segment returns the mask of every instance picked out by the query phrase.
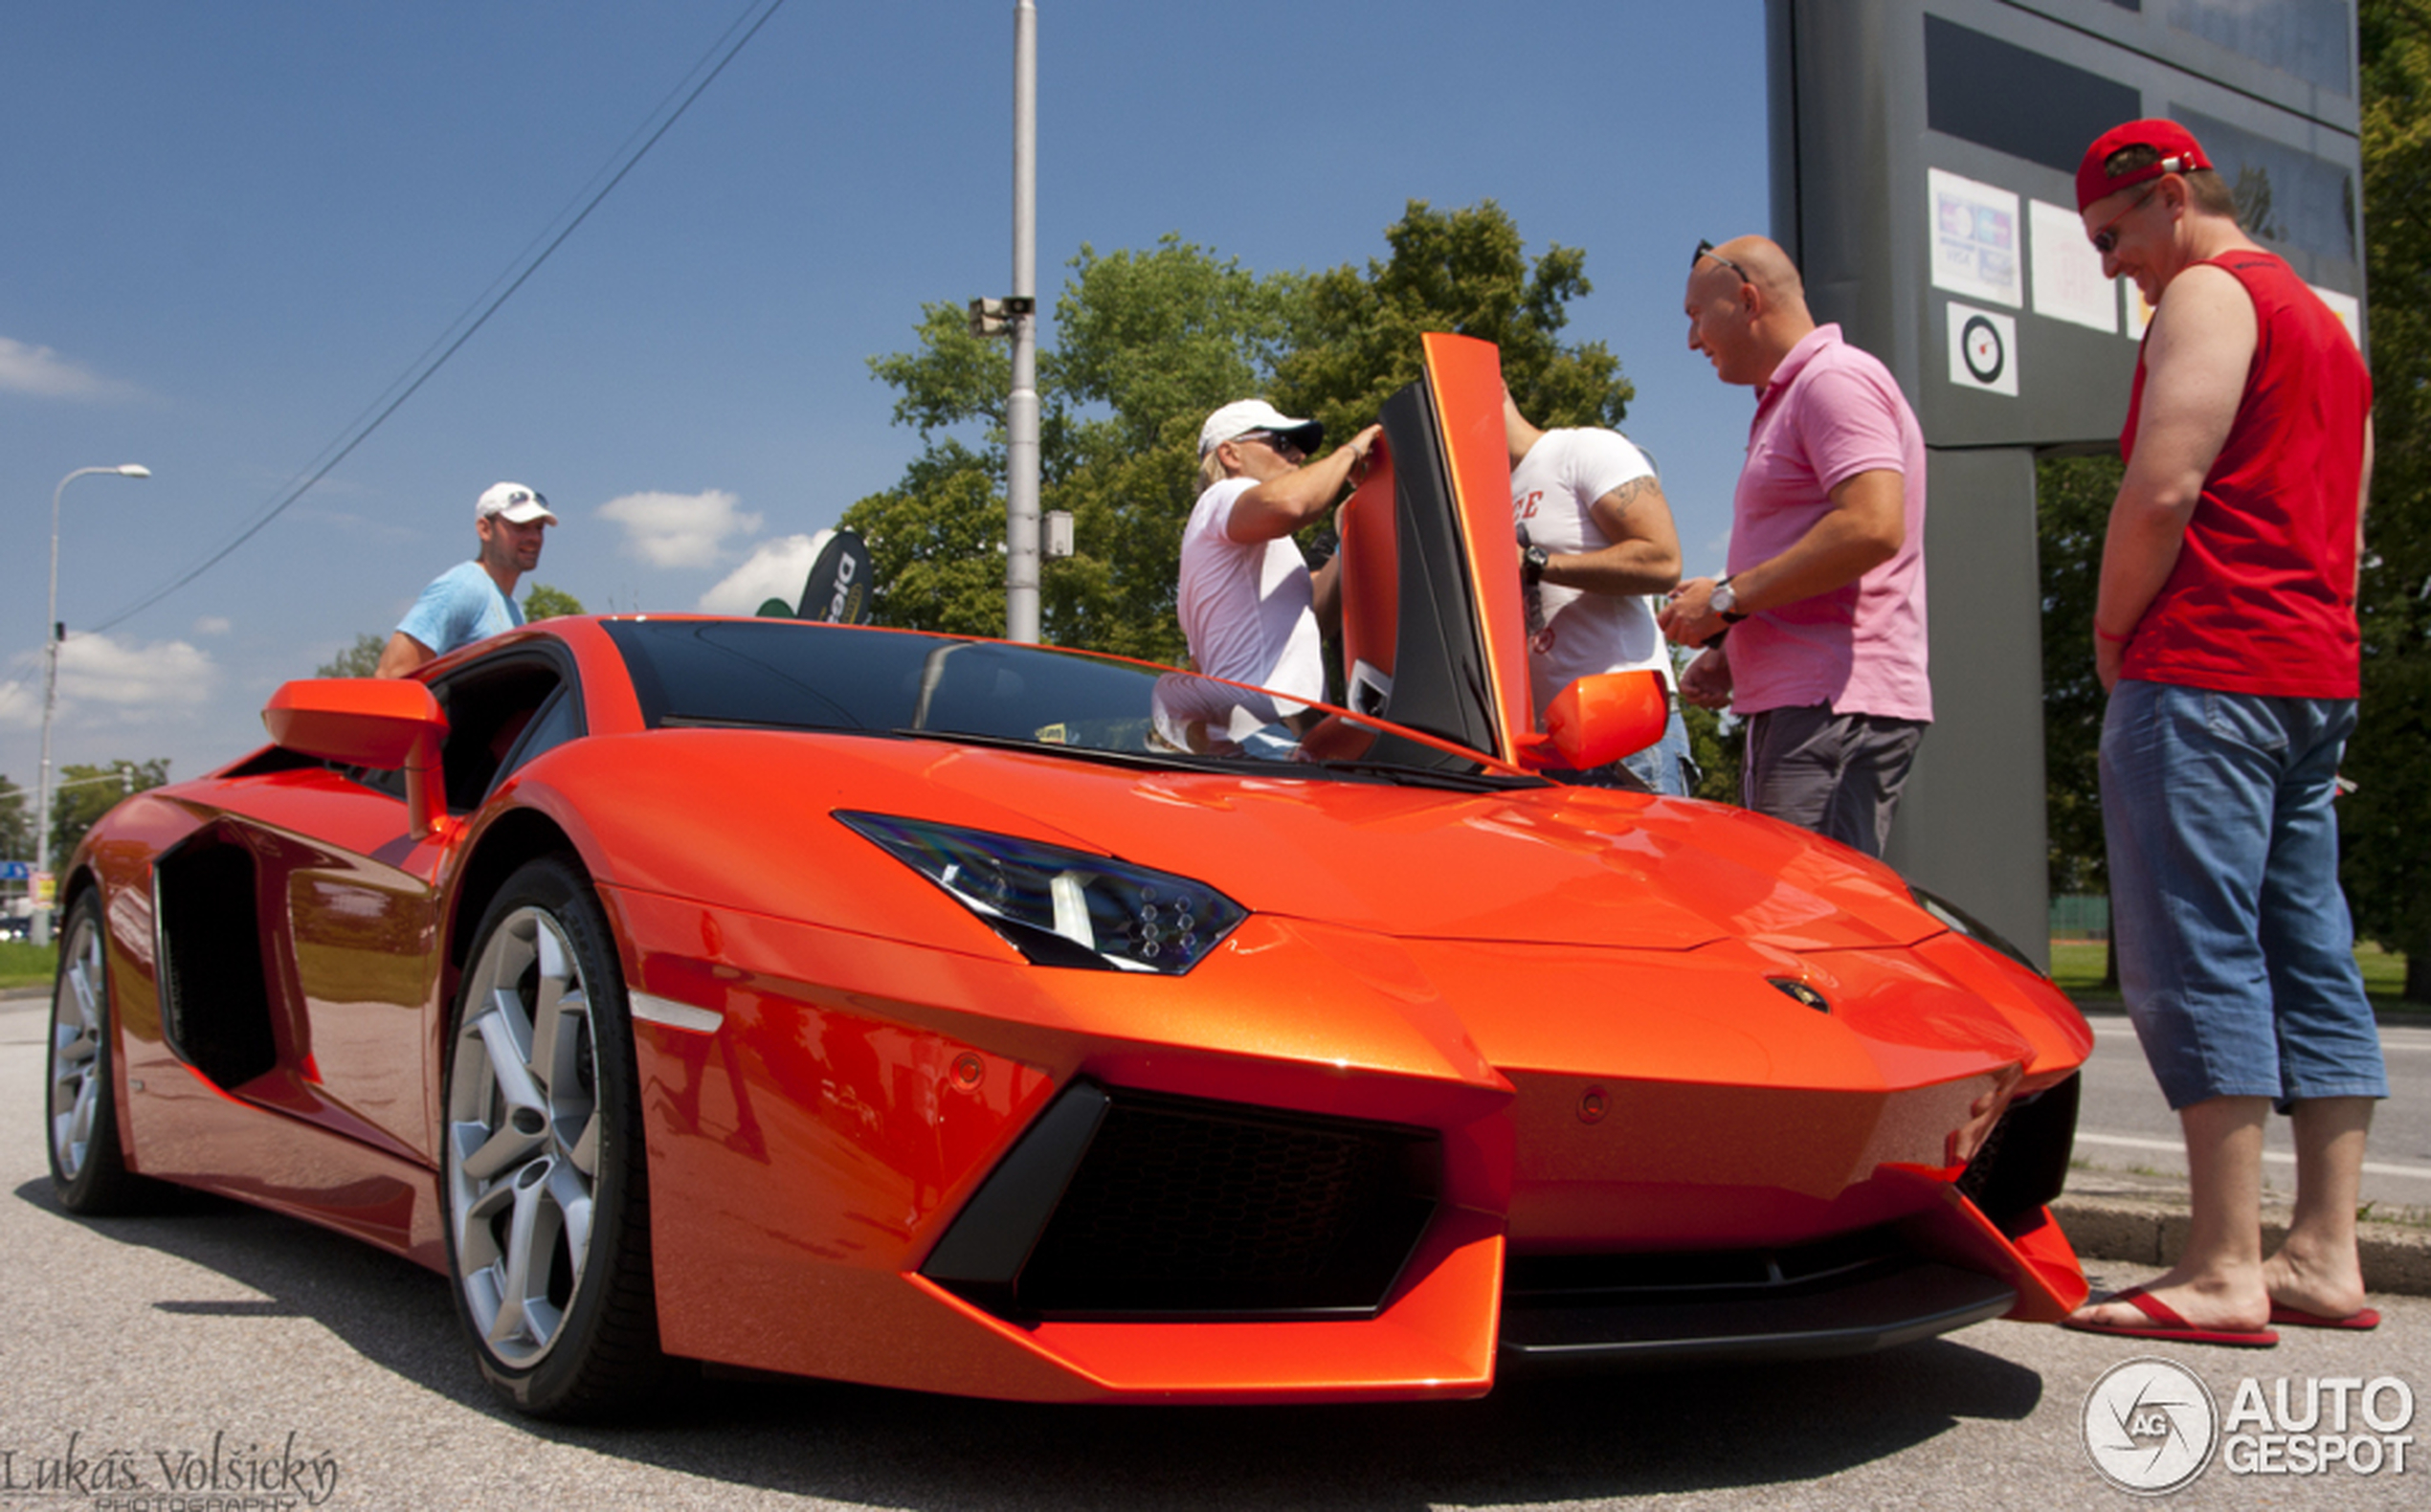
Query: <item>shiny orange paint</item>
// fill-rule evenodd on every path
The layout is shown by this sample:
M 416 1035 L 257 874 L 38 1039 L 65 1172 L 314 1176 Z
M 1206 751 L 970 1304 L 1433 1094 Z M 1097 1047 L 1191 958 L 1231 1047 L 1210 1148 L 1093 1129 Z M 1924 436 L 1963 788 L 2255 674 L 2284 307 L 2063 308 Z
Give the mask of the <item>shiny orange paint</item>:
M 1497 348 L 1490 343 L 1441 332 L 1422 336 L 1425 379 L 1442 434 L 1473 598 L 1481 610 L 1476 629 L 1483 641 L 1491 699 L 1500 726 L 1502 758 L 1514 761 L 1532 730 L 1533 708 L 1528 680 L 1525 614 L 1511 509 L 1508 450 L 1502 415 L 1503 383 Z
M 1658 671 L 1639 671 L 1590 676 L 1576 679 L 1555 696 L 1546 708 L 1544 733 L 1520 735 L 1518 749 L 1522 762 L 1534 767 L 1553 766 L 1577 771 L 1604 766 L 1654 745 L 1663 734 L 1671 711 L 1668 690 Z
M 389 769 L 404 768 L 408 783 L 408 805 L 414 838 L 424 837 L 445 822 L 443 796 L 432 787 L 448 723 L 427 685 L 408 678 L 298 678 L 279 688 L 263 710 L 263 722 L 274 743 L 284 748 L 344 764 Z
M 433 663 L 423 679 L 516 649 L 546 648 L 572 669 L 588 734 L 535 758 L 461 817 L 397 801 L 322 767 L 253 761 L 122 804 L 87 838 L 66 882 L 103 898 L 123 1136 L 137 1168 L 302 1216 L 436 1267 L 444 1264 L 437 1172 L 445 1034 L 484 864 L 543 834 L 579 857 L 612 921 L 626 986 L 696 1016 L 635 1022 L 662 1345 L 701 1360 L 909 1388 L 1047 1401 L 1347 1401 L 1476 1395 L 1493 1385 L 1505 1267 L 1516 1258 L 1795 1244 L 1872 1228 L 2017 1288 L 2017 1318 L 2054 1318 L 2084 1296 L 2084 1277 L 2047 1211 L 1994 1225 L 1957 1190 L 1965 1157 L 2012 1101 L 2060 1082 L 2090 1051 L 2090 1031 L 2050 984 L 1940 926 L 1885 866 L 1743 811 L 1606 789 L 1544 787 L 1481 792 L 1308 780 L 1299 773 L 1125 768 L 1059 754 L 842 733 L 645 726 L 618 653 L 596 620 L 550 620 Z M 1324 1321 L 1007 1323 L 921 1277 L 919 1267 L 1041 1110 L 1078 1081 L 1433 1130 L 1443 1151 L 1438 1213 L 1375 1316 Z M 1184 873 L 1245 904 L 1251 917 L 1186 977 L 1034 967 L 984 923 L 833 817 L 839 809 L 905 814 Z M 215 1087 L 170 1053 L 161 1027 L 150 870 L 162 854 L 213 827 L 253 857 L 278 1064 L 243 1086 Z M 1503 749 L 1479 753 L 1505 770 L 1534 746 L 1492 348 L 1429 337 L 1428 384 L 1444 424 Z M 273 733 L 333 760 L 433 761 L 445 727 L 424 680 L 282 690 Z M 1380 456 L 1345 528 L 1353 647 L 1390 674 L 1393 606 L 1361 553 L 1391 555 L 1391 459 Z M 1573 700 L 1585 728 L 1644 723 L 1643 688 L 1585 689 Z M 1828 1012 L 1786 996 L 1776 980 L 1820 993 Z

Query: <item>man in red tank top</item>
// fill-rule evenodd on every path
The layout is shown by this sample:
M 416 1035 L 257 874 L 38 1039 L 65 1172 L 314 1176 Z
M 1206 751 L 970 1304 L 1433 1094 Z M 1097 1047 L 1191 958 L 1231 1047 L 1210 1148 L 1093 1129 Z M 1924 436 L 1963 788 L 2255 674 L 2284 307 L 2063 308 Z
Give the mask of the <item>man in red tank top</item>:
M 2108 131 L 2086 151 L 2077 177 L 2082 221 L 2109 276 L 2128 275 L 2157 312 L 2146 336 L 2121 447 L 2129 467 L 2108 521 L 2095 623 L 2097 668 L 2110 695 L 2100 753 L 2114 932 L 2128 1008 L 2161 1089 L 2182 1118 L 2194 1211 L 2185 1254 L 2163 1277 L 2074 1314 L 2070 1327 L 2177 1342 L 2269 1345 L 2280 1325 L 2368 1328 L 2354 1219 L 2373 1100 L 2388 1095 L 2377 1033 L 2353 957 L 2353 930 L 2338 878 L 2333 778 L 2355 716 L 2359 649 L 2354 611 L 2361 521 L 2371 466 L 2370 379 L 2348 331 L 2288 266 L 2244 234 L 2226 187 L 2197 141 L 2175 122 L 2140 120 Z M 2264 1122 L 2274 1104 L 2292 1118 L 2300 1184 L 2289 1235 L 2275 1255 L 2263 1256 L 2259 1214 Z

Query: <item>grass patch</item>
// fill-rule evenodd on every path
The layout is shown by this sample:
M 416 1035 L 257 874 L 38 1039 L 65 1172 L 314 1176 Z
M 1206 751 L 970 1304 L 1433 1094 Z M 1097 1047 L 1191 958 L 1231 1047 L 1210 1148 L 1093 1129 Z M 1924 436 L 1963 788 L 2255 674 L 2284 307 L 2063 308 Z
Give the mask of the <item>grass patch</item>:
M 2117 999 L 2117 988 L 2102 985 L 2108 945 L 2102 941 L 2050 941 L 2051 974 L 2056 984 L 2073 998 Z M 2407 959 L 2402 953 L 2385 952 L 2375 944 L 2360 943 L 2353 949 L 2367 993 L 2377 1011 L 2404 1014 L 2431 1012 L 2431 1006 L 2402 999 Z
M 2377 945 L 2365 943 L 2355 946 L 2355 957 L 2362 971 L 2367 991 L 2373 998 L 2388 1000 L 2387 1007 L 2400 1001 L 2406 972 L 2407 959 L 2403 954 L 2383 951 Z
M 2100 991 L 2106 963 L 2107 942 L 2098 941 L 2054 941 L 2050 943 L 2051 974 L 2056 984 L 2072 996 L 2086 991 Z
M 56 944 L 37 946 L 21 942 L 0 942 L 0 989 L 29 986 L 50 987 L 55 977 L 56 958 Z

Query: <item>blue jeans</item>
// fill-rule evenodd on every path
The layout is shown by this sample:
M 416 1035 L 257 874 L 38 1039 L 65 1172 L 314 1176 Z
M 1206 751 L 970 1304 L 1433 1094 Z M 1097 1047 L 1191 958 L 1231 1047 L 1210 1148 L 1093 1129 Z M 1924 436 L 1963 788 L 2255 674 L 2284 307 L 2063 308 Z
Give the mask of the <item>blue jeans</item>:
M 1682 717 L 1676 706 L 1671 710 L 1664 733 L 1655 745 L 1605 766 L 1573 773 L 1556 772 L 1548 774 L 1576 785 L 1615 788 L 1642 786 L 1662 796 L 1688 796 L 1702 774 L 1690 753 L 1689 739 Z M 1637 780 L 1634 784 L 1621 776 L 1622 769 Z
M 2223 1096 L 2267 1096 L 2282 1107 L 2309 1098 L 2388 1095 L 2377 1030 L 2353 957 L 2352 921 L 2339 881 L 2332 780 L 2356 717 L 2353 700 L 2269 698 L 2128 680 L 2111 693 L 2100 742 L 2100 771 L 2116 947 L 2126 1003 L 2155 1078 L 2173 1109 Z

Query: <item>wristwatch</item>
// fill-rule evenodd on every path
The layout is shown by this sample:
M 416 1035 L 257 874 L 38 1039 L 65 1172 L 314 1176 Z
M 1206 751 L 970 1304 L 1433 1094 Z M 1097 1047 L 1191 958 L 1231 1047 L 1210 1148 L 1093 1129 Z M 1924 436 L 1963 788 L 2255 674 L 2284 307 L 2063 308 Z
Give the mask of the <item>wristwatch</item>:
M 1716 584 L 1709 598 L 1709 608 L 1728 624 L 1736 624 L 1749 616 L 1745 613 L 1735 611 L 1736 596 L 1729 577 L 1725 577 Z
M 1522 573 L 1524 586 L 1535 586 L 1540 582 L 1550 559 L 1549 555 L 1542 547 L 1530 545 L 1524 551 L 1522 559 Z

